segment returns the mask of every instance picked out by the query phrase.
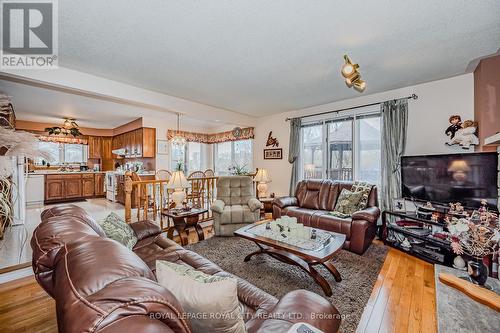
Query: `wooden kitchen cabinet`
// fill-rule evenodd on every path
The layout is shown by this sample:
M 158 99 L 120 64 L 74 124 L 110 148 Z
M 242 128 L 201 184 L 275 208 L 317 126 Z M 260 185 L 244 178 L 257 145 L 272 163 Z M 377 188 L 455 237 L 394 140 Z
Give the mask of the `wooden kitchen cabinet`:
M 64 197 L 66 199 L 72 199 L 81 198 L 82 196 L 82 182 L 81 175 L 69 175 L 69 177 L 65 178 L 64 181 L 64 192 L 65 190 Z
M 72 201 L 92 197 L 105 195 L 104 177 L 104 173 L 94 173 L 90 172 L 88 173 L 58 174 L 49 174 L 45 175 L 45 203 Z
M 82 177 L 82 191 L 83 197 L 90 197 L 94 196 L 95 190 L 94 174 L 89 173 L 91 174 L 83 174 Z
M 97 173 L 95 174 L 94 183 L 94 192 L 95 196 L 105 196 L 106 192 L 105 183 L 105 174 L 101 173 Z
M 102 137 L 101 161 L 102 171 L 109 171 L 113 170 L 113 159 L 114 157 L 112 153 L 112 137 Z
M 156 157 L 156 128 L 140 128 L 135 130 L 124 133 L 113 137 L 112 142 L 112 149 L 125 149 L 127 158 Z M 118 156 L 113 155 L 114 159 Z
M 102 144 L 102 139 L 101 137 L 93 136 L 89 136 L 88 139 L 88 152 L 89 158 L 94 159 L 101 158 Z
M 46 176 L 45 187 L 45 201 L 58 200 L 64 199 L 64 180 L 62 179 L 48 179 L 47 180 L 48 176 Z
M 142 128 L 142 149 L 141 154 L 142 152 L 142 157 L 156 157 L 156 129 L 154 128 Z

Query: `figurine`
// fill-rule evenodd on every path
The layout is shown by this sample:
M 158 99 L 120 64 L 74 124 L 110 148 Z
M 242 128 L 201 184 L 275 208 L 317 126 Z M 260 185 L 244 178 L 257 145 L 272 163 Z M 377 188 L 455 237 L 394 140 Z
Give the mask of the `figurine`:
M 457 131 L 462 128 L 461 119 L 462 118 L 458 115 L 453 115 L 449 117 L 449 122 L 451 125 L 446 129 L 445 134 L 448 136 L 450 136 L 450 140 L 454 138 Z
M 455 136 L 446 143 L 449 145 L 459 144 L 463 149 L 468 149 L 472 145 L 479 145 L 479 140 L 476 134 L 477 132 L 478 123 L 474 121 L 470 120 L 466 120 L 458 131 L 456 131 Z

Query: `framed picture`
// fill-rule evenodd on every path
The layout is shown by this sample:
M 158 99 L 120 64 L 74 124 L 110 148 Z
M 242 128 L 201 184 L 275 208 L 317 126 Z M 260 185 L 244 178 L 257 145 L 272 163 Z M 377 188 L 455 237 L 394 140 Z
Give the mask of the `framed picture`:
M 275 148 L 273 149 L 264 149 L 264 159 L 282 159 L 282 148 Z
M 398 212 L 406 212 L 406 203 L 404 198 L 395 198 L 397 199 L 393 199 L 393 208 L 392 206 L 393 211 Z
M 157 140 L 157 154 L 162 155 L 168 155 L 169 140 Z

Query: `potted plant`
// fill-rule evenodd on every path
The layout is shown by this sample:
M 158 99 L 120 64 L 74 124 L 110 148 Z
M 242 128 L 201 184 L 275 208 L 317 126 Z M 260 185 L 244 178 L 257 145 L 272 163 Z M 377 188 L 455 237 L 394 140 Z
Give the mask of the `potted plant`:
M 248 175 L 249 172 L 248 171 L 246 168 L 246 164 L 245 164 L 241 166 L 237 164 L 236 164 L 229 166 L 228 170 L 231 175 Z

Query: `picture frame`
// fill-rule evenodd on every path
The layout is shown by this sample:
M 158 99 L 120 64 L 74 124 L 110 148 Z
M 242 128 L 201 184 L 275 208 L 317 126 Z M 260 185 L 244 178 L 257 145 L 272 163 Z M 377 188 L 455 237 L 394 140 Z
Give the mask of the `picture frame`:
M 168 140 L 164 140 L 158 139 L 157 142 L 157 154 L 160 155 L 168 155 L 169 146 L 169 142 Z
M 282 159 L 282 148 L 274 148 L 272 149 L 264 149 L 264 159 L 267 160 L 273 160 Z
M 395 212 L 406 212 L 406 200 L 403 198 L 395 198 L 397 199 L 393 199 L 393 201 L 392 210 Z

